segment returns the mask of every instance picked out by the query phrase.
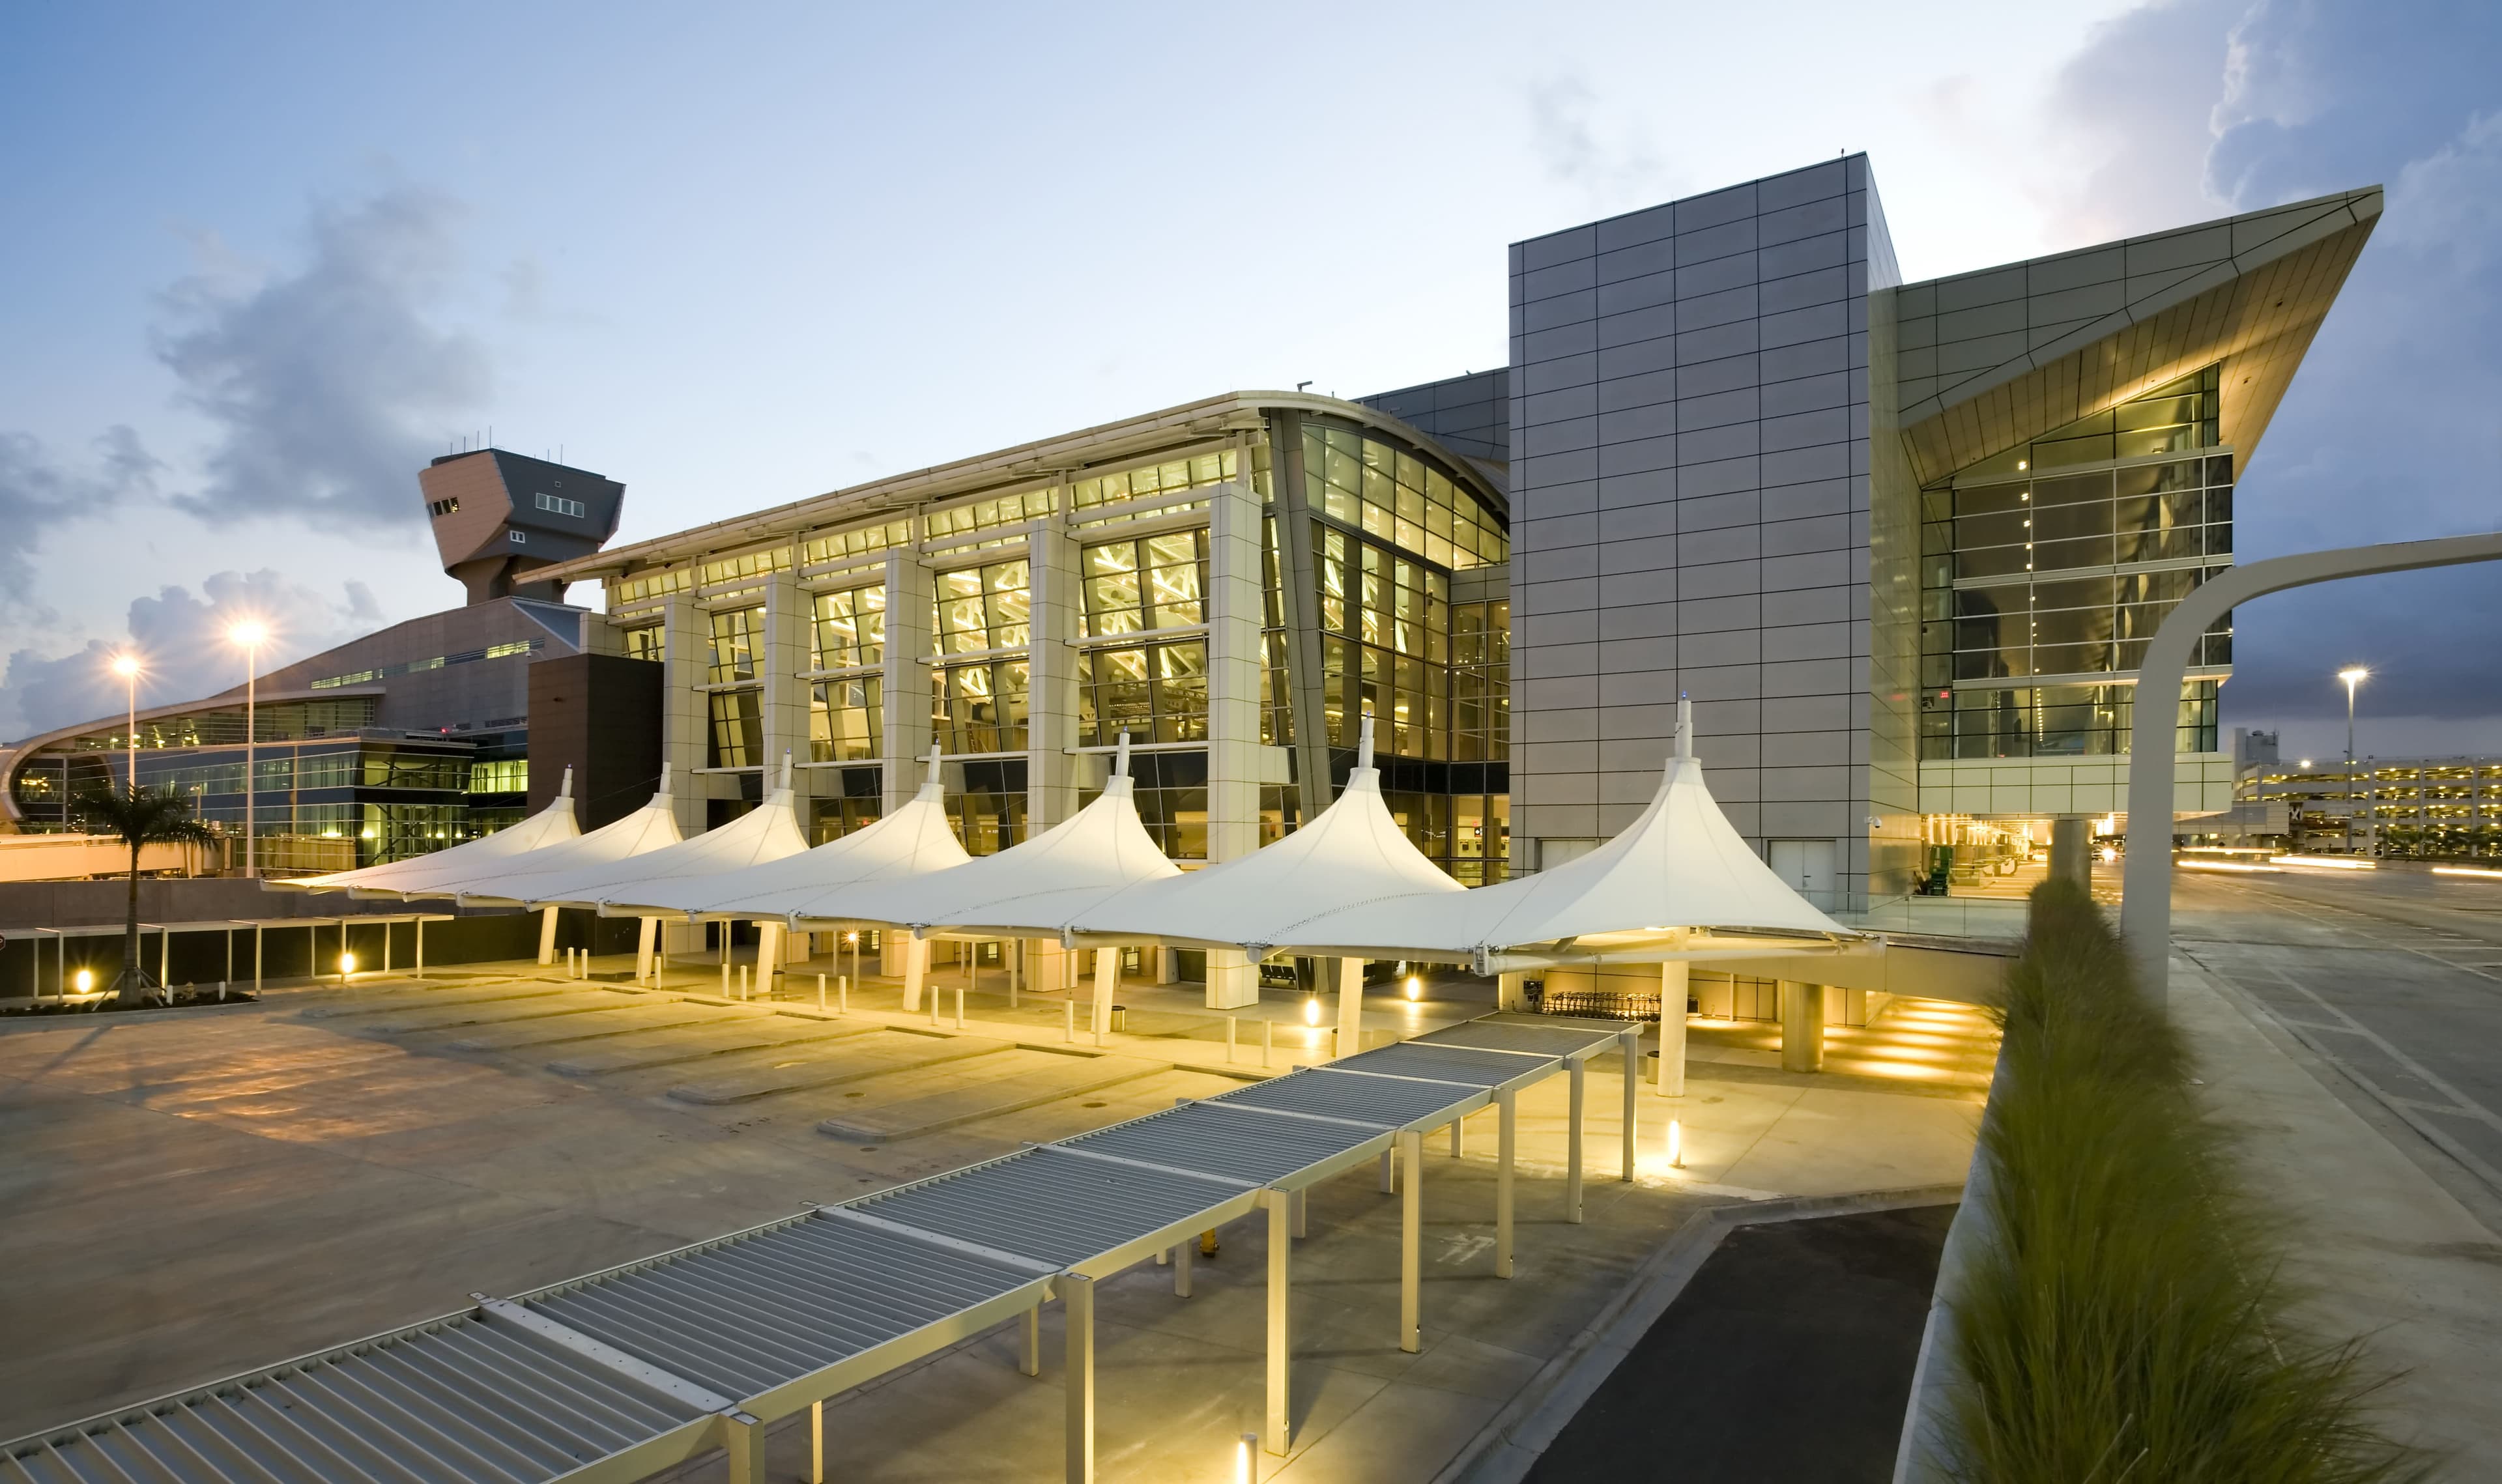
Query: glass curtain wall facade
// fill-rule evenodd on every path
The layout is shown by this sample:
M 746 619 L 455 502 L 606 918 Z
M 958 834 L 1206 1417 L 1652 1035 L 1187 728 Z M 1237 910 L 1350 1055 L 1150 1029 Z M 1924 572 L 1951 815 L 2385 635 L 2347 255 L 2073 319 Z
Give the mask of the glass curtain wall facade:
M 1363 714 L 1373 714 L 1390 805 L 1420 848 L 1469 882 L 1502 879 L 1507 855 L 1508 610 L 1499 580 L 1455 602 L 1454 578 L 1507 559 L 1506 518 L 1477 474 L 1410 436 L 1367 424 L 1362 408 L 1343 419 L 1305 416 L 1299 436 L 1317 562 L 1310 590 L 1288 601 L 1279 553 L 1272 451 L 1265 420 L 1194 447 L 1102 461 L 1011 489 L 930 502 L 909 517 L 798 533 L 769 551 L 700 558 L 610 581 L 610 612 L 626 653 L 666 658 L 669 613 L 681 612 L 701 662 L 671 669 L 700 720 L 701 770 L 733 775 L 760 773 L 776 755 L 777 602 L 787 601 L 805 636 L 795 648 L 809 829 L 821 841 L 865 826 L 896 793 L 877 769 L 897 761 L 908 791 L 920 775 L 908 763 L 935 740 L 953 767 L 948 809 L 968 851 L 982 855 L 1019 842 L 1039 826 L 1032 759 L 1059 734 L 1080 761 L 1072 807 L 1099 793 L 1107 754 L 1128 731 L 1142 821 L 1175 860 L 1205 860 L 1213 849 L 1211 747 L 1249 741 L 1263 759 L 1253 797 L 1255 844 L 1282 837 L 1307 810 L 1291 749 L 1297 724 L 1289 615 L 1317 627 L 1322 640 L 1320 730 L 1342 782 Z M 1249 653 L 1258 679 L 1247 708 L 1230 710 L 1217 681 L 1229 629 L 1212 597 L 1226 581 L 1260 584 Z M 1220 542 L 1217 500 L 1256 500 L 1252 541 Z M 927 733 L 895 709 L 904 687 L 928 688 Z
M 2218 370 L 2212 366 L 2007 451 L 1922 491 L 1922 759 L 2118 756 L 2125 754 L 2133 722 L 2134 675 L 2156 629 L 2179 601 L 2232 561 L 2233 451 L 2218 444 Z M 2232 661 L 2229 615 L 2206 634 L 2178 706 L 2177 751 L 2211 754 L 2216 748 L 2217 690 Z

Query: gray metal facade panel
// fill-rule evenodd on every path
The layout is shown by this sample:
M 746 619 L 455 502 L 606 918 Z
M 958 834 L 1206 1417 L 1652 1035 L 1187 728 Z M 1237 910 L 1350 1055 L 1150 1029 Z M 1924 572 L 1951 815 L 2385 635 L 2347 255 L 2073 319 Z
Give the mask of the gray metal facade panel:
M 1348 1120 L 1381 1130 L 1399 1129 L 1449 1118 L 1462 1105 L 1484 1096 L 1480 1088 L 1353 1075 L 1322 1068 L 1307 1068 L 1218 1096 L 1208 1101 Z
M 818 1217 L 528 1300 L 532 1310 L 727 1397 L 751 1398 L 1032 1282 L 1033 1274 L 908 1236 Z
M 1249 1119 L 1235 1112 L 1187 1105 L 1062 1141 L 1059 1146 L 1178 1167 L 1264 1185 L 1288 1177 L 1379 1135 L 1373 1130 L 1298 1119 Z
M 1068 1267 L 1239 1197 L 1239 1187 L 1214 1180 L 1147 1170 L 1092 1160 L 1044 1147 L 846 1203 L 851 1209 L 932 1232 Z
M 148 1404 L 62 1434 L 11 1446 L 6 1474 L 15 1484 L 318 1484 L 352 1480 L 389 1484 L 538 1484 L 668 1433 L 703 1415 L 684 1404 L 622 1383 L 613 1373 L 494 1324 L 461 1319 L 330 1357 Z
M 1523 1077 L 1556 1070 L 1555 1062 L 1495 1051 L 1411 1041 L 1398 1043 L 1331 1062 L 1332 1068 L 1350 1072 L 1421 1079 L 1490 1088 Z

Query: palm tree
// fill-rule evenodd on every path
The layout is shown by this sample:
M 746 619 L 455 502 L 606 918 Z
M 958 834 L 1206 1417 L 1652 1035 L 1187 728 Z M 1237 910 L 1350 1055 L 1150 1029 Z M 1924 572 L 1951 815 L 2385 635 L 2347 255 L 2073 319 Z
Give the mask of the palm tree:
M 141 962 L 139 928 L 139 876 L 141 853 L 146 846 L 157 844 L 209 844 L 216 836 L 191 815 L 190 799 L 179 792 L 154 790 L 135 783 L 122 792 L 104 788 L 83 794 L 72 802 L 71 817 L 77 827 L 85 832 L 119 836 L 130 852 L 123 968 L 116 983 L 118 1003 L 128 1009 L 144 1002 L 151 985 Z

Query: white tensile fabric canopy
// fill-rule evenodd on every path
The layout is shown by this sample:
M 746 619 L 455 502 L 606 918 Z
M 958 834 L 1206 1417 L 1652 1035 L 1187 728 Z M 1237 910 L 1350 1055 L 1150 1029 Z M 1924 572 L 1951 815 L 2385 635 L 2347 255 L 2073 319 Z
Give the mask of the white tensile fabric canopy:
M 638 903 L 695 919 L 788 920 L 825 917 L 820 906 L 862 883 L 908 880 L 964 864 L 969 860 L 945 813 L 939 753 L 932 749 L 924 785 L 902 808 L 863 828 L 810 850 L 726 874 L 653 882 L 636 891 Z
M 674 846 L 683 839 L 674 812 L 670 767 L 663 762 L 659 791 L 645 806 L 588 834 L 517 857 L 488 862 L 458 878 L 437 883 L 437 894 L 456 896 L 463 905 L 519 905 L 523 899 L 507 892 L 508 884 L 525 881 L 550 880 L 604 866 Z
M 530 906 L 644 906 L 640 892 L 667 882 L 713 876 L 804 852 L 808 844 L 796 822 L 787 758 L 781 785 L 755 809 L 729 823 L 674 845 L 602 864 L 570 871 L 537 872 L 523 868 L 498 878 L 480 880 L 462 897 L 516 902 Z
M 1114 893 L 1137 883 L 1179 875 L 1179 870 L 1143 827 L 1136 810 L 1128 764 L 1128 739 L 1124 733 L 1115 767 L 1101 795 L 1064 823 L 1020 845 L 948 869 L 909 879 L 863 882 L 859 887 L 827 893 L 806 911 L 792 914 L 792 927 L 804 929 L 852 923 L 880 923 L 961 935 L 999 936 L 1058 936 L 1067 923 Z
M 1256 961 L 1290 928 L 1323 913 L 1355 904 L 1420 895 L 1458 895 L 1465 889 L 1415 848 L 1384 805 L 1372 759 L 1371 717 L 1364 719 L 1358 760 L 1340 796 L 1307 826 L 1246 857 L 1172 878 L 1149 880 L 1127 889 L 1079 913 L 1066 927 L 1074 934 L 1247 951 Z
M 567 767 L 557 798 L 546 808 L 508 828 L 430 854 L 349 871 L 283 881 L 262 880 L 263 890 L 313 892 L 347 891 L 359 897 L 403 899 L 447 894 L 438 888 L 442 883 L 490 870 L 504 860 L 580 837 Z
M 1701 762 L 1692 755 L 1690 710 L 1681 700 L 1675 751 L 1650 805 L 1628 828 L 1587 856 L 1538 874 L 1459 894 L 1437 893 L 1353 904 L 1312 916 L 1277 933 L 1273 946 L 1305 954 L 1471 961 L 1480 973 L 1566 961 L 1651 961 L 1710 956 L 1712 943 L 1739 953 L 1744 935 L 1757 935 L 1748 952 L 1764 952 L 1764 937 L 1836 940 L 1859 936 L 1825 916 L 1772 871 L 1729 823 L 1705 785 Z

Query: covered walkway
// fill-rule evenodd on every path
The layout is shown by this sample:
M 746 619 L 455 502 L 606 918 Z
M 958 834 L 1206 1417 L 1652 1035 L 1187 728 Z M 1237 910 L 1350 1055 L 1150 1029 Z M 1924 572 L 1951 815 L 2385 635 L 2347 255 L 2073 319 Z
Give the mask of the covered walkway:
M 1489 1105 L 1502 1110 L 1494 1263 L 1504 1276 L 1510 1268 L 1512 1101 L 1521 1089 L 1559 1074 L 1579 1085 L 1586 1062 L 1612 1049 L 1632 1060 L 1639 1029 L 1498 1016 L 510 1298 L 479 1297 L 476 1308 L 7 1444 L 0 1472 L 11 1484 L 371 1481 L 530 1483 L 563 1477 L 621 1484 L 721 1446 L 739 1484 L 762 1480 L 762 1427 L 812 1408 L 823 1461 L 823 1400 L 1014 1317 L 1024 1322 L 1023 1370 L 1039 1371 L 1039 1305 L 1056 1298 L 1066 1311 L 1067 1479 L 1094 1478 L 1094 1285 L 1144 1259 L 1168 1254 L 1177 1295 L 1189 1295 L 1193 1238 L 1262 1209 L 1269 1231 L 1267 1448 L 1284 1453 L 1293 1426 L 1287 1301 L 1303 1191 L 1336 1174 L 1395 1156 L 1403 1181 L 1401 1347 L 1416 1347 L 1423 1137 Z M 1579 1098 L 1575 1096 L 1567 1214 L 1578 1219 Z M 1634 1172 L 1629 1132 L 1622 1174 Z

